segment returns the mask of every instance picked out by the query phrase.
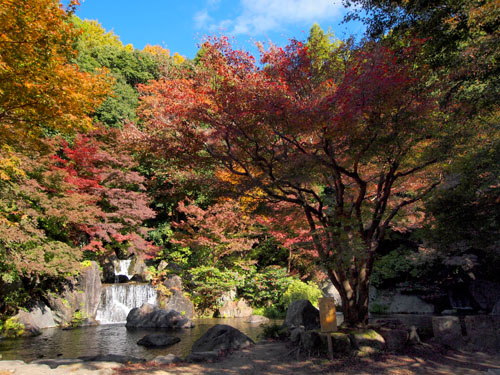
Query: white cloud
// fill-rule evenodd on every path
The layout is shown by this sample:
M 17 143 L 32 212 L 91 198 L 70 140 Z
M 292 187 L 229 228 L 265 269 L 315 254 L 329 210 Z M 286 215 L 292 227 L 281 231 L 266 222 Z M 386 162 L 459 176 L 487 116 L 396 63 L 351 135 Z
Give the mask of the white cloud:
M 224 29 L 228 32 L 235 35 L 242 34 L 246 34 L 255 36 L 264 34 L 270 31 L 280 31 L 285 29 L 286 25 L 299 23 L 307 25 L 327 19 L 339 17 L 342 13 L 343 7 L 340 0 L 240 0 L 241 13 L 232 19 L 228 19 L 215 23 L 207 18 L 203 27 L 211 31 L 218 29 Z M 220 0 L 208 0 L 211 6 Z M 211 18 L 205 9 L 206 16 Z
M 213 23 L 213 20 L 206 9 L 205 9 L 198 12 L 194 15 L 193 20 L 197 29 L 200 29 L 209 27 L 209 25 Z

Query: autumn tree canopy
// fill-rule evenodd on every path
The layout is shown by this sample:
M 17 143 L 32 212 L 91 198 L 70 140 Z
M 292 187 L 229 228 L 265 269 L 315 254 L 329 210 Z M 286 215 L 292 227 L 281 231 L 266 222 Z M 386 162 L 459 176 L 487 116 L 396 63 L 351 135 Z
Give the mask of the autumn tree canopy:
M 347 323 L 353 324 L 367 320 L 368 284 L 374 257 L 384 234 L 391 224 L 404 221 L 406 210 L 439 183 L 439 164 L 449 157 L 454 144 L 460 140 L 438 110 L 435 87 L 426 83 L 426 67 L 418 64 L 418 43 L 407 47 L 392 48 L 371 43 L 358 51 L 340 43 L 335 49 L 334 64 L 324 65 L 328 72 L 320 81 L 314 74 L 315 68 L 314 53 L 301 43 L 293 40 L 285 49 L 274 47 L 262 52 L 260 65 L 251 55 L 231 48 L 226 38 L 214 38 L 204 45 L 205 53 L 195 71 L 189 71 L 180 79 L 164 79 L 142 87 L 142 113 L 152 145 L 163 139 L 163 150 L 185 164 L 211 159 L 239 179 L 238 189 L 249 191 L 262 190 L 269 202 L 288 202 L 301 211 L 322 264 L 341 295 Z
M 59 0 L 23 1 L 5 0 L 0 5 L 0 142 L 18 145 L 26 142 L 35 143 L 44 131 L 51 132 L 71 133 L 76 130 L 85 130 L 91 127 L 90 115 L 100 104 L 108 92 L 109 86 L 104 74 L 90 74 L 80 71 L 77 66 L 69 62 L 75 53 L 71 42 L 76 40 L 78 32 L 68 20 L 70 12 L 62 8 Z M 69 10 L 78 3 L 71 2 Z

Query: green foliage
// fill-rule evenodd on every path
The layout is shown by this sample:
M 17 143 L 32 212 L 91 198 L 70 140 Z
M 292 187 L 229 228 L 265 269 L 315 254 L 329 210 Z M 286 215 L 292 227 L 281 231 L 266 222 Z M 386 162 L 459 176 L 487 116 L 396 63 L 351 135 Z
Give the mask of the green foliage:
M 85 313 L 80 310 L 76 310 L 73 315 L 72 319 L 69 324 L 69 326 L 73 328 L 80 327 L 83 323 L 86 318 Z
M 279 306 L 270 305 L 272 306 L 268 306 L 254 307 L 253 312 L 254 315 L 257 315 L 264 316 L 270 319 L 284 319 L 286 315 L 286 311 L 281 309 Z
M 388 306 L 384 304 L 375 303 L 371 303 L 369 307 L 371 313 L 378 314 L 384 314 L 388 312 L 389 306 Z
M 10 337 L 9 338 L 21 336 L 24 332 L 25 326 L 21 323 L 18 322 L 17 318 L 13 317 L 11 317 L 2 322 L 0 319 L 0 336 Z
M 371 278 L 371 283 L 376 287 L 381 287 L 389 285 L 394 285 L 399 282 L 412 281 L 418 280 L 431 273 L 433 268 L 433 264 L 435 260 L 435 255 L 433 252 L 427 253 L 424 249 L 420 252 L 402 247 L 392 251 L 385 255 L 380 257 L 375 261 Z
M 245 275 L 244 280 L 238 291 L 238 295 L 244 298 L 254 306 L 265 306 L 278 305 L 280 302 L 283 295 L 291 283 L 292 283 L 293 277 L 289 276 L 285 268 L 283 268 L 276 266 L 268 266 L 261 272 L 250 271 Z
M 236 272 L 225 269 L 219 269 L 214 267 L 202 266 L 189 269 L 190 285 L 190 290 L 191 300 L 195 306 L 196 309 L 203 315 L 210 310 L 213 311 L 219 307 L 220 298 L 224 293 L 235 289 L 241 284 L 241 276 Z
M 318 301 L 323 295 L 320 289 L 315 283 L 311 282 L 305 283 L 299 280 L 293 280 L 283 295 L 281 299 L 281 305 L 286 309 L 293 301 L 305 299 L 310 301 L 314 306 L 318 306 Z
M 108 96 L 102 105 L 95 111 L 95 119 L 109 126 L 119 126 L 128 121 L 136 122 L 138 119 L 136 113 L 138 105 L 138 93 L 135 85 L 146 83 L 150 80 L 159 78 L 163 66 L 172 62 L 166 50 L 164 54 L 136 50 L 130 45 L 124 46 L 113 32 L 108 32 L 96 21 L 81 20 L 77 17 L 73 17 L 73 22 L 82 32 L 76 44 L 78 55 L 74 62 L 84 71 L 93 72 L 105 67 L 114 79 L 113 95 Z

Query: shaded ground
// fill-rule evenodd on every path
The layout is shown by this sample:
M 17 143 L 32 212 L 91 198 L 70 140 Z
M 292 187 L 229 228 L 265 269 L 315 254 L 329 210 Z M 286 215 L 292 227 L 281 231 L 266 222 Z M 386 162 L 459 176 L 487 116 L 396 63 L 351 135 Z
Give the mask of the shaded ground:
M 216 363 L 191 364 L 183 364 L 171 366 L 133 365 L 115 370 L 115 375 L 137 375 L 141 374 L 156 375 L 234 375 L 238 374 L 247 375 L 302 375 L 309 374 L 364 375 L 380 374 L 395 375 L 449 375 L 500 374 L 500 355 L 451 351 L 438 346 L 426 345 L 412 349 L 403 354 L 382 354 L 376 357 L 364 358 L 337 359 L 332 362 L 322 359 L 312 359 L 296 358 L 295 350 L 280 342 L 265 342 L 233 354 Z

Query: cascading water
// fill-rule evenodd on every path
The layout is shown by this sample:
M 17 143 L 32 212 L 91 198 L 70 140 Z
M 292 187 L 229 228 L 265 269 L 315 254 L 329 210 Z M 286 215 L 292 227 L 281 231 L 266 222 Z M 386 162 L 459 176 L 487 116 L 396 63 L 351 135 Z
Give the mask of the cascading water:
M 133 259 L 129 259 L 125 260 L 119 260 L 117 264 L 115 264 L 114 272 L 115 274 L 115 283 L 119 283 L 119 279 L 118 276 L 121 275 L 126 276 L 129 280 L 134 276 L 129 274 L 129 270 L 132 260 Z
M 103 324 L 125 323 L 128 314 L 132 308 L 139 307 L 146 303 L 157 305 L 157 291 L 150 284 L 140 284 L 130 283 L 116 284 L 111 284 L 103 285 L 103 289 L 101 295 L 101 299 L 96 316 L 96 320 Z M 120 260 L 115 270 L 115 278 L 119 275 L 124 275 L 130 278 L 134 275 L 128 275 L 128 271 L 131 260 Z

